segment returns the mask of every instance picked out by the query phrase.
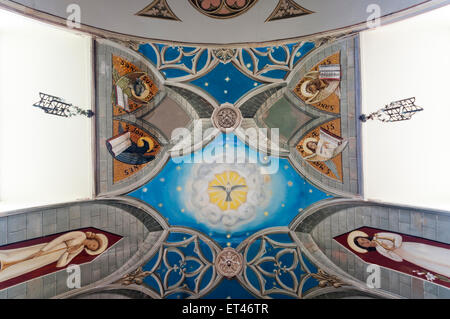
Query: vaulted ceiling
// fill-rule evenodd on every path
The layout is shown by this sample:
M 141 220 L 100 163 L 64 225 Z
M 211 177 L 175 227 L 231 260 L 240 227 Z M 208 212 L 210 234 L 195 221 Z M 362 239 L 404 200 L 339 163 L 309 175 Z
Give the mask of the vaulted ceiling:
M 81 0 L 76 2 L 80 9 L 82 29 L 97 33 L 108 31 L 123 35 L 156 40 L 210 44 L 250 43 L 270 41 L 307 36 L 335 30 L 342 31 L 348 27 L 365 29 L 367 20 L 378 13 L 384 18 L 386 22 L 391 22 L 436 6 L 445 1 L 437 0 L 432 1 L 416 0 L 390 1 L 356 0 L 329 0 L 325 1 L 307 0 L 248 0 L 244 1 L 218 0 L 214 1 L 206 0 L 142 0 L 120 1 L 99 0 L 95 1 Z M 75 13 L 72 0 L 20 0 L 12 1 L 2 0 L 0 3 L 21 12 L 38 16 L 50 21 L 65 24 L 65 19 Z M 39 12 L 30 12 L 30 8 Z
M 360 30 L 368 29 L 367 20 L 380 8 L 381 23 L 386 24 L 440 7 L 450 2 L 441 0 L 368 1 L 344 0 L 323 1 L 305 0 L 185 0 L 81 1 L 57 0 L 14 1 L 0 0 L 2 7 L 60 26 L 79 14 L 81 24 L 74 33 L 82 33 L 86 48 L 82 53 L 91 58 L 83 70 L 92 75 L 78 81 L 88 84 L 83 103 L 92 101 L 93 119 L 77 118 L 85 126 L 92 126 L 92 137 L 82 137 L 91 153 L 82 159 L 93 164 L 92 197 L 70 202 L 64 199 L 56 204 L 9 211 L 0 217 L 0 251 L 43 244 L 65 233 L 95 232 L 108 243 L 96 258 L 88 248 L 72 260 L 81 267 L 81 288 L 73 290 L 65 284 L 66 269 L 48 266 L 3 281 L 0 269 L 0 294 L 7 297 L 112 298 L 299 298 L 345 297 L 396 298 L 444 298 L 450 295 L 448 280 L 435 272 L 432 278 L 407 263 L 396 264 L 360 250 L 348 238 L 355 232 L 372 235 L 384 231 L 439 249 L 448 249 L 450 241 L 450 219 L 447 212 L 369 201 L 365 198 L 364 152 L 368 153 L 359 116 L 362 112 L 363 70 Z M 370 289 L 366 284 L 369 274 L 366 270 L 370 264 L 381 265 L 379 289 Z M 60 75 L 52 69 L 45 85 L 76 99 L 60 87 Z M 320 70 L 331 64 L 335 79 L 319 80 Z M 36 93 L 30 89 L 31 97 L 23 94 L 20 106 L 28 110 Z M 317 151 L 322 139 L 335 144 L 331 153 Z M 41 59 L 40 63 L 63 69 L 64 61 Z M 47 154 L 34 153 L 52 163 L 52 153 L 60 151 L 51 145 Z M 45 55 L 58 54 L 58 41 L 51 41 L 53 46 Z M 34 52 L 21 49 L 30 62 Z M 65 143 L 70 146 L 75 136 L 65 136 Z M 60 188 L 70 188 L 70 175 Z M 60 125 L 67 119 L 51 118 Z

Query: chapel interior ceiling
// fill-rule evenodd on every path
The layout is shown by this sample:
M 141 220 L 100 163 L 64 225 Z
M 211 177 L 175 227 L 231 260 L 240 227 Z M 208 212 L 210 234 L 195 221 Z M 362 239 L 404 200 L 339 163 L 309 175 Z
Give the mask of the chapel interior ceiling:
M 362 191 L 360 115 L 361 103 L 361 80 L 358 32 L 346 30 L 334 35 L 292 40 L 274 45 L 211 47 L 200 43 L 272 41 L 281 36 L 263 29 L 284 30 L 282 38 L 296 37 L 343 27 L 361 22 L 367 3 L 346 1 L 356 8 L 365 6 L 361 16 L 336 15 L 343 1 L 322 2 L 305 0 L 253 1 L 203 1 L 137 0 L 109 3 L 111 13 L 100 19 L 104 1 L 79 1 L 87 25 L 123 34 L 118 38 L 95 37 L 93 41 L 95 88 L 95 194 L 94 199 L 12 212 L 0 218 L 0 250 L 28 249 L 49 245 L 68 237 L 72 240 L 95 240 L 98 245 L 82 247 L 73 255 L 73 262 L 82 267 L 81 289 L 69 289 L 66 284 L 66 267 L 59 255 L 39 259 L 40 267 L 31 269 L 10 264 L 22 277 L 0 270 L 0 296 L 7 298 L 78 298 L 82 299 L 135 298 L 238 298 L 242 299 L 265 298 L 311 299 L 332 298 L 449 298 L 449 270 L 425 261 L 450 249 L 450 220 L 447 213 L 365 201 Z M 62 17 L 68 1 L 15 1 L 28 7 Z M 389 253 L 400 242 L 405 241 L 412 250 L 427 244 L 431 253 L 423 258 L 400 258 Z M 407 9 L 440 5 L 443 1 L 389 1 L 386 15 Z M 372 263 L 381 267 L 381 283 L 377 289 L 367 288 L 370 275 L 366 270 Z M 381 258 L 375 251 L 359 247 L 359 237 L 375 239 L 382 243 Z M 126 40 L 125 34 L 163 40 Z M 242 24 L 259 31 L 234 32 Z M 213 27 L 197 30 L 204 20 Z M 170 40 L 197 44 L 167 44 Z M 180 35 L 177 28 L 193 30 Z M 1 5 L 13 2 L 0 0 Z

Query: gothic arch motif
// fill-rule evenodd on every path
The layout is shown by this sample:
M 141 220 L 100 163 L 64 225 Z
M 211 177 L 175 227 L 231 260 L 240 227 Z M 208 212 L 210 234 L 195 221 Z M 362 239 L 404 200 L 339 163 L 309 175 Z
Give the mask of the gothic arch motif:
M 290 18 L 298 17 L 314 13 L 314 12 L 303 7 L 299 5 L 293 0 L 279 0 L 277 6 L 271 14 L 266 20 L 266 22 L 280 20 Z
M 146 17 L 156 18 L 168 20 L 181 21 L 173 12 L 168 4 L 166 0 L 155 0 L 146 7 L 137 13 L 136 14 L 136 15 Z
M 227 19 L 236 17 L 244 13 L 254 6 L 258 0 L 189 0 L 192 6 L 196 9 L 201 13 L 209 17 L 219 19 Z

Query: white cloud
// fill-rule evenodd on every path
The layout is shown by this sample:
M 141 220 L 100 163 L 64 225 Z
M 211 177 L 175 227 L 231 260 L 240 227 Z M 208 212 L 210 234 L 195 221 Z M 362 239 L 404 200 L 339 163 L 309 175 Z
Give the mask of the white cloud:
M 185 187 L 186 191 L 185 195 L 188 211 L 193 214 L 198 222 L 203 223 L 218 231 L 233 231 L 238 227 L 248 223 L 255 219 L 258 209 L 263 209 L 269 204 L 271 196 L 271 185 L 270 181 L 263 179 L 265 175 L 261 174 L 260 166 L 256 164 L 216 164 L 207 164 L 195 165 Z M 209 182 L 215 179 L 215 175 L 222 173 L 226 171 L 233 171 L 237 173 L 246 180 L 248 188 L 247 201 L 241 205 L 235 210 L 229 210 L 223 211 L 217 205 L 210 202 L 208 191 L 208 186 Z

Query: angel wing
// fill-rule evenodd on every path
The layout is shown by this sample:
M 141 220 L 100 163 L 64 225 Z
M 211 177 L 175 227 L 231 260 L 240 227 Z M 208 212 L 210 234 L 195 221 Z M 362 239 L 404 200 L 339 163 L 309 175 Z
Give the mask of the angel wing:
M 230 192 L 232 192 L 237 189 L 244 188 L 247 186 L 245 185 L 234 185 L 233 187 L 232 185 Z
M 225 186 L 217 185 L 215 186 L 211 186 L 211 188 L 214 188 L 219 189 L 225 191 L 226 191 L 226 187 Z

